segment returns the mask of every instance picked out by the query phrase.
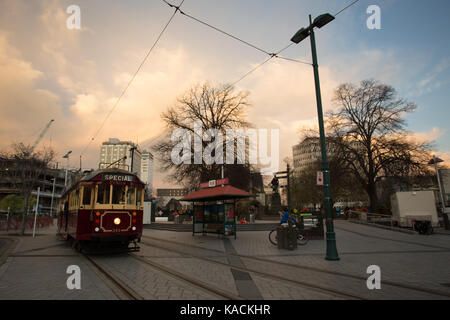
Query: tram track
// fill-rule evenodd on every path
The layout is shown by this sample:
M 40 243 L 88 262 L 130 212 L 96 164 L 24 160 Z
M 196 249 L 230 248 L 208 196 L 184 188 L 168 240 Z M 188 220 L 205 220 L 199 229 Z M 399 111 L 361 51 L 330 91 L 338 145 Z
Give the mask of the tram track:
M 172 252 L 191 257 L 192 258 L 227 267 L 244 272 L 253 273 L 253 274 L 272 279 L 291 285 L 295 285 L 304 288 L 311 289 L 317 292 L 331 294 L 337 297 L 348 299 L 359 300 L 366 300 L 366 298 L 349 293 L 322 286 L 308 282 L 300 281 L 292 278 L 288 278 L 258 270 L 250 268 L 238 266 L 228 263 L 222 262 L 209 258 L 202 256 L 196 255 L 183 251 L 156 245 L 148 243 L 141 241 L 141 243 L 147 246 L 152 247 Z M 225 255 L 229 255 L 242 256 L 228 253 L 220 252 L 221 254 Z M 148 238 L 147 236 L 143 236 L 143 238 Z M 210 249 L 200 248 L 206 250 Z M 219 251 L 217 250 L 211 250 L 214 251 Z
M 144 300 L 144 297 L 143 297 L 129 286 L 117 277 L 115 276 L 106 268 L 100 263 L 90 256 L 80 252 L 80 256 L 84 258 L 88 263 L 94 269 L 100 273 L 103 278 L 108 281 L 110 287 L 118 298 L 122 300 Z
M 139 261 L 156 269 L 172 276 L 179 280 L 181 280 L 204 290 L 217 296 L 224 298 L 228 300 L 242 300 L 242 298 L 236 295 L 215 287 L 193 278 L 185 275 L 177 271 L 162 265 L 139 256 L 134 253 L 128 255 Z
M 165 274 L 170 276 L 175 279 L 196 287 L 214 296 L 228 300 L 242 300 L 242 298 L 234 294 L 218 288 L 183 274 L 175 270 L 141 257 L 134 253 L 128 253 L 128 256 L 132 258 Z M 134 290 L 127 284 L 111 273 L 108 269 L 98 262 L 92 257 L 84 253 L 78 253 L 84 258 L 110 282 L 117 289 L 124 295 L 127 300 L 144 300 L 146 299 Z M 121 295 L 115 292 L 120 299 Z
M 202 247 L 170 240 L 156 238 L 148 236 L 143 236 L 142 238 L 164 242 L 171 243 L 173 244 L 216 253 L 225 256 L 233 256 L 237 257 L 275 265 L 289 267 L 301 270 L 342 277 L 366 282 L 367 278 L 361 276 L 339 272 L 321 269 L 302 264 L 296 264 L 278 261 L 234 253 L 220 251 L 220 250 L 204 248 Z M 383 280 L 383 284 L 395 287 L 438 296 L 446 298 L 450 298 L 450 293 L 444 291 L 410 285 L 389 280 Z M 215 260 L 196 255 L 194 256 L 196 258 L 220 264 L 227 265 L 232 268 L 239 269 L 238 267 L 220 262 Z M 186 256 L 186 252 L 171 249 L 159 246 L 159 248 L 170 251 L 180 253 Z M 258 273 L 261 273 L 256 270 L 251 270 L 247 268 L 243 271 Z M 267 276 L 276 277 L 275 275 L 265 273 Z M 303 283 L 301 284 L 316 286 L 313 284 Z M 329 290 L 328 288 L 323 288 L 320 289 Z M 366 299 L 361 297 L 357 297 L 355 298 Z M 148 245 L 144 242 L 141 243 Z M 288 281 L 292 281 L 290 278 Z

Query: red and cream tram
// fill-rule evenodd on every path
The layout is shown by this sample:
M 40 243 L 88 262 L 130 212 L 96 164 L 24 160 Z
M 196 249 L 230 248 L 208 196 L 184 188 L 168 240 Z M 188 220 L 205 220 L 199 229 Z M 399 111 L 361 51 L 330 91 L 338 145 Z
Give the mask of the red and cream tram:
M 129 242 L 134 242 L 134 250 L 138 249 L 136 242 L 140 241 L 142 233 L 143 218 L 144 184 L 134 173 L 120 169 L 105 169 L 94 171 L 80 179 L 63 194 L 59 203 L 58 218 L 58 234 L 68 240 L 73 240 L 74 246 L 79 250 L 91 244 L 99 244 L 107 242 L 121 248 L 128 248 Z

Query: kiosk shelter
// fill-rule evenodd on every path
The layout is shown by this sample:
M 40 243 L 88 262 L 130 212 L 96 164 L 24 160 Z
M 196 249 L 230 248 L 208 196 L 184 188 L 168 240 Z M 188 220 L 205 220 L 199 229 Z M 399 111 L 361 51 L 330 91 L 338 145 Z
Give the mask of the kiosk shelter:
M 245 198 L 255 197 L 255 195 L 248 192 L 229 185 L 229 180 L 227 178 L 219 180 L 213 180 L 199 185 L 199 190 L 185 196 L 179 200 L 193 202 L 193 235 L 200 233 L 204 234 L 209 233 L 213 233 L 226 236 L 234 236 L 236 240 L 236 201 Z

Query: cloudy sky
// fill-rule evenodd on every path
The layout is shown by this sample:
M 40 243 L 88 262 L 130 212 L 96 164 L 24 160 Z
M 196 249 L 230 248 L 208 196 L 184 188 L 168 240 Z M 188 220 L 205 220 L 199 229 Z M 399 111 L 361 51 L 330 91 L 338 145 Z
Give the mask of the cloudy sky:
M 72 150 L 71 166 L 77 167 L 82 153 L 84 169 L 97 167 L 101 143 L 110 137 L 142 143 L 158 136 L 165 129 L 159 115 L 192 85 L 206 81 L 216 84 L 232 83 L 267 58 L 265 54 L 221 34 L 180 14 L 176 15 L 123 98 L 93 141 L 93 137 L 173 12 L 162 0 L 60 0 L 0 0 L 0 149 L 5 149 L 13 142 L 32 143 L 50 119 L 56 119 L 40 145 L 54 148 L 60 161 L 66 151 Z M 325 112 L 337 107 L 331 103 L 334 88 L 344 82 L 357 83 L 364 79 L 371 78 L 395 86 L 400 96 L 418 104 L 418 110 L 407 116 L 409 130 L 420 139 L 435 140 L 434 149 L 438 155 L 450 161 L 449 103 L 450 81 L 450 44 L 448 40 L 450 4 L 449 0 L 361 0 L 340 14 L 334 21 L 316 33 L 322 93 Z M 353 1 L 347 0 L 184 0 L 183 11 L 256 45 L 269 52 L 275 52 L 286 46 L 294 33 L 308 22 L 308 14 L 336 13 Z M 292 145 L 299 142 L 299 128 L 317 123 L 312 66 L 278 59 L 273 59 L 236 85 L 238 90 L 249 90 L 252 106 L 248 111 L 248 120 L 260 128 L 278 128 L 280 132 L 280 160 L 292 155 Z M 305 61 L 311 61 L 309 40 L 283 51 L 284 56 Z M 371 4 L 381 7 L 381 30 L 369 30 L 365 24 L 369 16 L 366 11 Z M 65 24 L 70 15 L 65 11 L 72 4 L 81 8 L 81 30 L 69 30 Z M 156 173 L 155 187 L 169 185 Z

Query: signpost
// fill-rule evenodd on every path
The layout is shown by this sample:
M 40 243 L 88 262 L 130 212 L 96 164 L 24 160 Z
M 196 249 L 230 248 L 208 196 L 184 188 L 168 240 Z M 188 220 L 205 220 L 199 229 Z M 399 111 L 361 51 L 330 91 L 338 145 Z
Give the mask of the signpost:
M 38 187 L 37 196 L 37 198 L 35 212 L 34 224 L 33 231 L 33 239 L 35 236 L 36 226 L 37 216 L 39 204 L 40 188 L 41 187 Z

